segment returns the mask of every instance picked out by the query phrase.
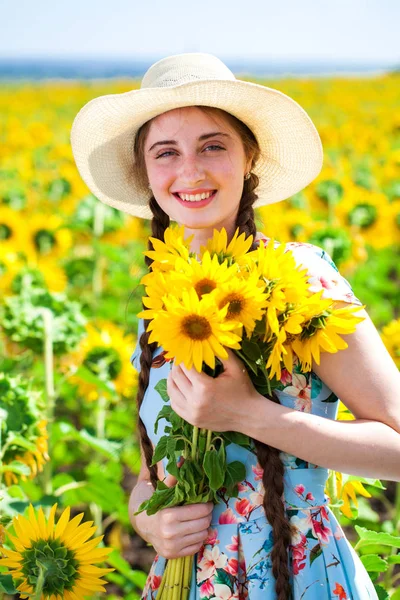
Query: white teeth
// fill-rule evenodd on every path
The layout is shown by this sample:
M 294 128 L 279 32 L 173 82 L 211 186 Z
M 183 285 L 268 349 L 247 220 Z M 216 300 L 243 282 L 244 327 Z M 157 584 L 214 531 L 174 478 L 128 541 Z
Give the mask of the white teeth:
M 195 195 L 183 194 L 178 194 L 180 198 L 186 201 L 196 202 L 210 197 L 213 193 L 212 191 L 210 192 Z

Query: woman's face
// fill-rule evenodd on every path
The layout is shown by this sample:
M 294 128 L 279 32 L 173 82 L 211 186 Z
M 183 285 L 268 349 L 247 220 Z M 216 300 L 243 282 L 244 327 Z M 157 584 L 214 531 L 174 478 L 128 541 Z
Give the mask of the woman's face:
M 145 161 L 149 182 L 156 201 L 172 220 L 190 229 L 211 229 L 224 227 L 232 233 L 243 189 L 244 175 L 250 168 L 250 162 L 246 158 L 241 138 L 221 114 L 215 117 L 204 112 L 197 107 L 190 106 L 171 110 L 156 117 L 152 121 L 145 144 Z

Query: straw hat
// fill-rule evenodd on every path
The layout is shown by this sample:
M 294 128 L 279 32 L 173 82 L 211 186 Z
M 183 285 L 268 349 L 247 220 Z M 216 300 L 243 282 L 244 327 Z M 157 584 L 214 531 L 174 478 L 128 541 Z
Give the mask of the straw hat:
M 253 132 L 260 146 L 261 156 L 253 170 L 259 178 L 259 185 L 256 190 L 258 197 L 253 207 L 270 204 L 286 199 L 307 186 L 318 174 L 322 168 L 323 152 L 320 137 L 311 119 L 300 105 L 288 96 L 278 90 L 254 83 L 238 80 L 222 61 L 213 55 L 202 53 L 187 53 L 167 57 L 153 64 L 144 75 L 140 88 L 123 93 L 100 96 L 88 102 L 75 117 L 71 132 L 72 151 L 81 177 L 95 196 L 106 204 L 131 215 L 151 219 L 152 215 L 149 205 L 150 191 L 136 180 L 132 168 L 134 161 L 133 147 L 136 134 L 142 124 L 160 114 L 175 108 L 194 105 L 217 107 L 230 113 L 245 123 Z

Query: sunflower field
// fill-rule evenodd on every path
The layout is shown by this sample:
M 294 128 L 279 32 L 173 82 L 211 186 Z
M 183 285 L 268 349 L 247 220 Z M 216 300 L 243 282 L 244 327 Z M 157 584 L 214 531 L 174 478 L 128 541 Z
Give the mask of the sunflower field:
M 150 233 L 149 223 L 124 214 L 102 204 L 88 191 L 75 166 L 69 141 L 72 120 L 83 105 L 98 95 L 127 92 L 136 84 L 131 81 L 75 81 L 1 82 L 0 87 L 0 590 L 0 600 L 21 598 L 78 600 L 82 598 L 139 599 L 155 552 L 133 531 L 128 514 L 128 499 L 140 469 L 140 452 L 136 430 L 136 398 L 137 374 L 130 361 L 137 337 L 137 318 L 145 288 L 139 283 L 146 272 L 143 253 Z M 257 229 L 281 242 L 293 241 L 310 242 L 326 250 L 366 307 L 396 365 L 400 367 L 400 144 L 399 75 L 395 73 L 368 78 L 341 78 L 256 80 L 292 96 L 308 112 L 319 131 L 324 148 L 324 165 L 320 174 L 306 189 L 285 201 L 256 210 Z M 334 510 L 374 582 L 380 598 L 400 599 L 400 484 L 330 472 L 327 489 Z M 353 419 L 352 415 L 341 405 L 338 419 Z

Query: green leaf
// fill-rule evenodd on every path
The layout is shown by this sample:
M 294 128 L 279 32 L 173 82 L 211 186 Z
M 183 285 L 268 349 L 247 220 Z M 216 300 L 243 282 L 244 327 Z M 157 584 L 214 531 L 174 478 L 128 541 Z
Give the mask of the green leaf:
M 28 465 L 19 461 L 12 461 L 11 463 L 0 465 L 0 472 L 10 472 L 15 473 L 21 475 L 29 476 L 31 473 L 31 471 Z
M 160 395 L 163 401 L 165 402 L 169 401 L 169 397 L 167 391 L 167 379 L 165 378 L 159 381 L 154 387 L 154 388 Z
M 392 555 L 387 557 L 387 560 L 389 564 L 400 564 L 400 554 L 395 554 L 397 555 Z
M 35 444 L 26 439 L 22 436 L 18 434 L 13 431 L 9 431 L 8 435 L 6 440 L 7 444 L 11 444 L 19 446 L 31 452 L 35 452 L 37 449 Z
M 356 545 L 358 549 L 359 548 L 366 545 L 371 544 L 378 544 L 385 545 L 397 548 L 400 548 L 400 537 L 391 535 L 387 533 L 379 532 L 372 531 L 360 526 L 356 525 L 355 524 L 355 528 L 360 538 Z
M 254 374 L 255 375 L 257 375 L 258 371 L 259 370 L 257 365 L 247 357 L 244 353 L 239 350 L 235 350 L 235 354 L 245 363 Z
M 14 586 L 13 581 L 11 575 L 6 575 L 2 573 L 0 573 L 0 591 L 5 593 L 9 595 L 13 595 L 18 593 L 18 592 Z
M 256 342 L 252 342 L 246 339 L 243 339 L 241 345 L 241 349 L 247 358 L 254 362 L 255 362 L 262 358 L 261 350 L 259 346 Z
M 203 462 L 203 466 L 206 474 L 209 479 L 209 484 L 211 488 L 215 491 L 222 487 L 224 480 L 224 473 L 216 450 L 210 450 L 205 453 Z
M 155 448 L 151 465 L 153 466 L 157 464 L 162 459 L 167 456 L 167 446 L 169 438 L 169 436 L 162 436 L 158 442 Z
M 102 379 L 85 366 L 84 365 L 80 365 L 74 374 L 86 382 L 95 385 L 97 388 L 114 397 L 116 397 L 116 393 L 111 383 L 107 383 Z
M 390 600 L 390 598 L 388 593 L 382 586 L 374 584 L 376 592 L 377 592 L 378 600 Z M 396 596 L 392 595 L 391 600 L 398 600 L 399 596 L 395 599 L 395 597 Z
M 160 510 L 166 507 L 171 505 L 174 501 L 175 495 L 175 486 L 162 490 L 156 490 L 149 499 L 140 505 L 137 511 L 133 514 L 136 515 L 146 509 L 148 516 L 152 515 L 156 513 Z
M 161 410 L 158 414 L 154 425 L 154 433 L 158 434 L 158 424 L 159 420 L 163 418 L 168 420 L 169 422 L 172 409 L 170 405 L 164 405 Z
M 385 572 L 388 567 L 388 562 L 377 555 L 373 554 L 367 554 L 360 557 L 362 562 L 367 570 L 367 571 L 372 572 Z
M 225 476 L 223 487 L 227 487 L 228 495 L 233 488 L 238 483 L 242 482 L 246 475 L 246 469 L 243 463 L 239 461 L 234 461 L 229 463 L 228 463 Z
M 364 483 L 377 488 L 380 489 L 386 490 L 386 488 L 379 479 L 365 478 L 353 475 L 345 475 L 343 478 L 342 485 L 343 485 L 349 481 L 358 481 L 364 484 Z
M 140 589 L 144 588 L 147 579 L 147 575 L 143 572 L 138 570 L 133 570 L 131 566 L 120 554 L 117 550 L 113 550 L 113 551 L 107 558 L 107 563 L 111 566 L 118 570 L 125 578 L 133 583 Z
M 116 442 L 98 438 L 89 433 L 85 428 L 77 432 L 77 438 L 81 440 L 87 444 L 92 448 L 108 458 L 117 461 L 120 459 L 121 443 Z
M 243 447 L 248 448 L 250 445 L 250 437 L 242 433 L 233 431 L 227 431 L 222 433 L 222 437 L 226 439 L 229 443 L 233 443 Z

